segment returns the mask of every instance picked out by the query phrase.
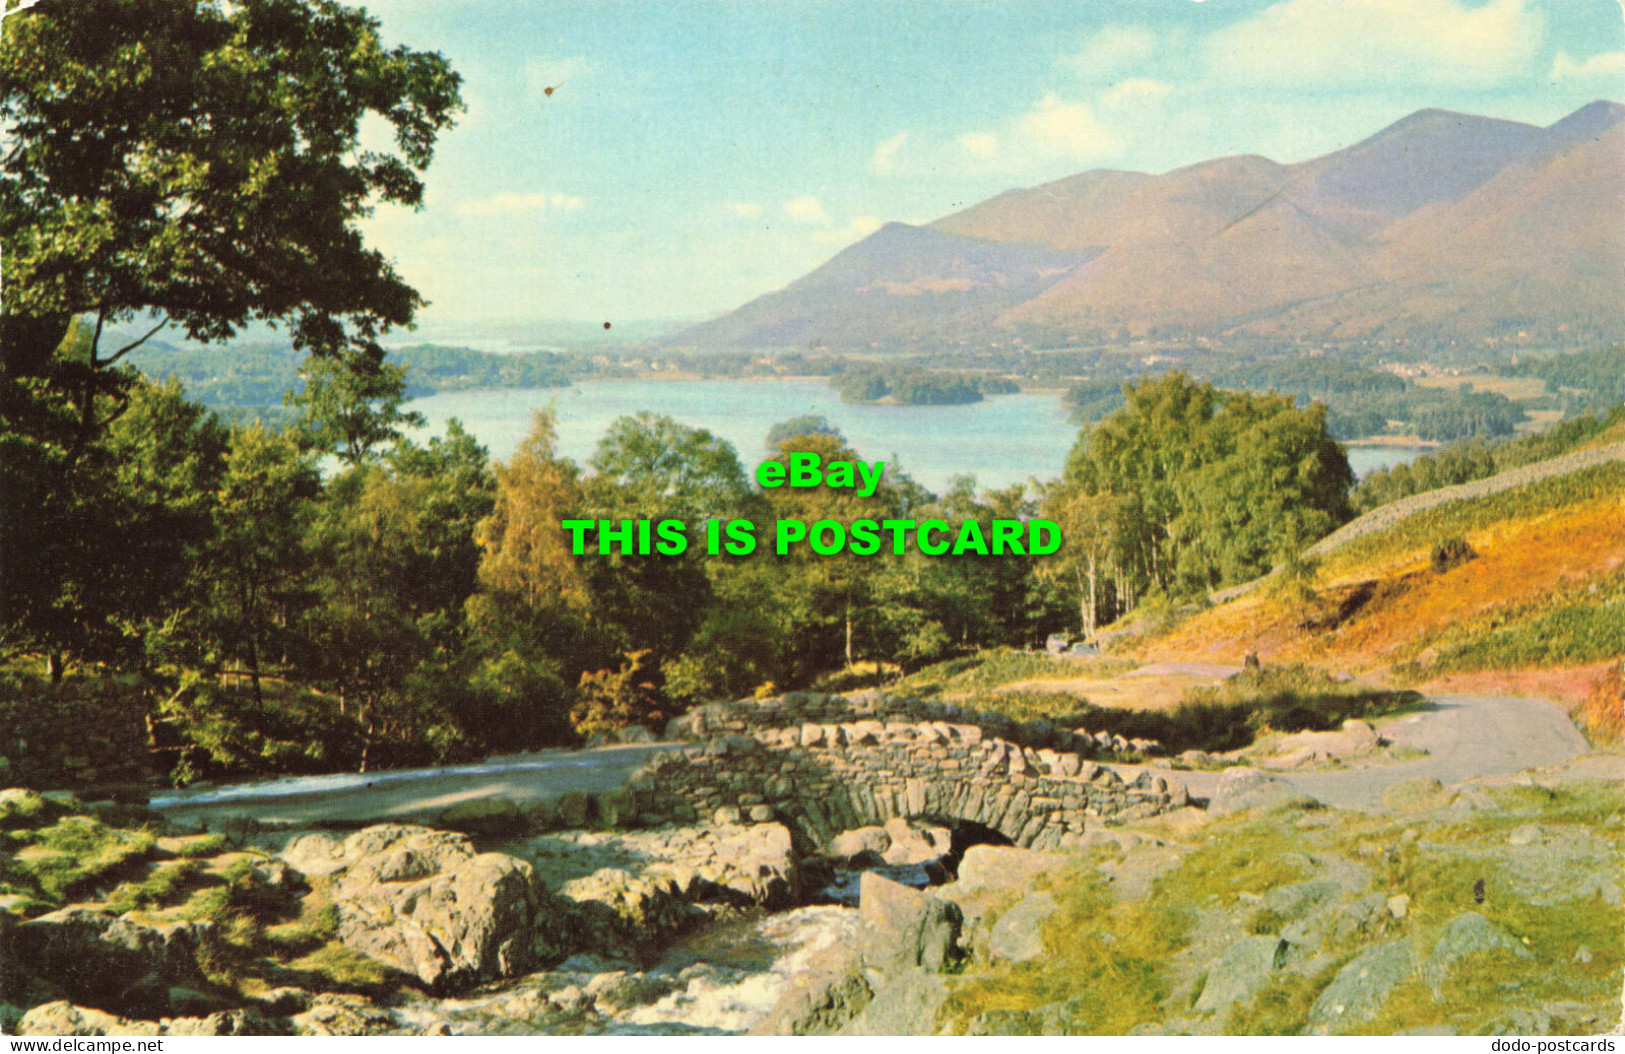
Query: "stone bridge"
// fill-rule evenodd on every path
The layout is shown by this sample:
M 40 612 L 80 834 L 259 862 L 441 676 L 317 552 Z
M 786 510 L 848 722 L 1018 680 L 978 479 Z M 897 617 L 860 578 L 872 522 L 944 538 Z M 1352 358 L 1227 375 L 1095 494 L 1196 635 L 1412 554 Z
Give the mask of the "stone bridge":
M 898 700 L 868 693 L 855 696 L 792 695 L 764 701 L 709 706 L 686 715 L 670 733 L 697 740 L 694 746 L 656 756 L 629 780 L 626 807 L 648 820 L 782 820 L 812 849 L 826 848 L 837 833 L 901 817 L 980 825 L 1025 848 L 1066 848 L 1082 844 L 1085 832 L 1102 825 L 1153 815 L 1189 803 L 1184 785 L 1144 771 L 1130 782 L 1092 757 L 1103 748 L 1091 737 L 1038 722 L 1019 722 L 983 714 L 971 715 L 945 704 Z

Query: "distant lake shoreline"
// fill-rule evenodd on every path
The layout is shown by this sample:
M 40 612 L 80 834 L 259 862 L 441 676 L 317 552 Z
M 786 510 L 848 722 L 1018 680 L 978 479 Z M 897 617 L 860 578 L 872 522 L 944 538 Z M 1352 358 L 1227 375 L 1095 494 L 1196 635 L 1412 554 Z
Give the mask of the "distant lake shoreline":
M 1029 479 L 1058 479 L 1077 433 L 1057 389 L 989 396 L 980 402 L 943 407 L 843 402 L 823 378 L 801 378 L 592 380 L 566 387 L 470 390 L 439 393 L 411 400 L 408 407 L 425 415 L 429 425 L 420 435 L 442 434 L 446 420 L 455 416 L 499 460 L 508 459 L 529 430 L 532 411 L 555 406 L 560 453 L 584 465 L 614 419 L 644 411 L 668 415 L 689 426 L 706 428 L 733 444 L 748 472 L 766 458 L 765 437 L 771 425 L 801 415 L 818 414 L 833 422 L 865 459 L 893 464 L 936 493 L 945 491 L 954 475 L 973 475 L 981 487 L 1003 488 Z M 1422 447 L 1358 446 L 1347 451 L 1357 476 L 1428 453 Z

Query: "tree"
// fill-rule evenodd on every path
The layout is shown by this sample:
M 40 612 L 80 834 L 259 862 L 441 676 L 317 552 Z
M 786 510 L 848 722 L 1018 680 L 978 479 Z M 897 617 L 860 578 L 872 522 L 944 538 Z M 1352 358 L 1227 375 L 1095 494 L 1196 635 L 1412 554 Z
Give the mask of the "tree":
M 1341 447 L 1328 435 L 1324 405 L 1299 408 L 1286 396 L 1220 390 L 1177 372 L 1125 386 L 1126 406 L 1081 433 L 1069 456 L 1063 479 L 1046 494 L 1045 510 L 1063 526 L 1066 547 L 1048 562 L 1052 571 L 1075 579 L 1084 627 L 1129 609 L 1147 594 L 1191 595 L 1261 575 L 1307 541 L 1324 535 L 1351 515 L 1348 497 L 1354 477 Z M 1103 572 L 1112 578 L 1109 596 L 1100 587 Z
M 844 552 L 824 557 L 802 547 L 781 558 L 770 551 L 734 567 L 736 576 L 766 575 L 773 595 L 772 612 L 782 642 L 778 681 L 800 684 L 840 662 L 852 669 L 857 659 L 865 629 L 872 644 L 874 617 L 872 589 L 875 559 Z M 826 487 L 798 488 L 780 487 L 769 492 L 770 520 L 795 520 L 811 525 L 826 518 L 844 525 L 859 519 L 883 520 L 908 514 L 917 492 L 912 483 L 891 467 L 869 497 Z M 790 437 L 781 443 L 774 459 L 786 464 L 793 453 L 815 453 L 823 463 L 859 460 L 858 453 L 837 436 L 818 433 Z
M 310 585 L 317 602 L 306 607 L 302 621 L 305 650 L 296 663 L 302 672 L 333 689 L 355 714 L 364 735 L 363 765 L 382 755 L 387 760 L 440 760 L 491 741 L 480 698 L 468 688 L 472 663 L 467 650 L 466 604 L 474 588 L 478 554 L 473 538 L 476 525 L 492 510 L 493 488 L 484 449 L 454 422 L 445 439 L 433 439 L 426 448 L 403 443 L 388 456 L 336 475 L 325 489 L 305 539 L 311 562 Z
M 399 439 L 401 426 L 420 427 L 426 422 L 420 413 L 400 410 L 405 398 L 405 368 L 363 355 L 350 355 L 342 358 L 310 357 L 301 372 L 304 386 L 285 395 L 286 404 L 302 409 L 297 428 L 302 441 L 311 449 L 334 454 L 352 468 L 375 456 L 380 445 Z
M 211 413 L 185 399 L 178 384 L 152 385 L 124 380 L 127 411 L 103 438 L 72 458 L 65 435 L 73 429 L 61 400 L 41 399 L 36 420 L 46 424 L 33 435 L 11 429 L 0 430 L 0 545 L 4 560 L 0 637 L 8 647 L 33 647 L 45 652 L 51 679 L 60 678 L 66 658 L 107 662 L 139 661 L 148 631 L 181 601 L 191 558 L 210 535 L 210 504 L 225 447 L 225 433 Z
M 806 435 L 826 435 L 845 440 L 838 428 L 823 415 L 809 414 L 794 417 L 772 425 L 766 434 L 765 443 L 766 448 L 770 453 L 775 452 L 785 441 Z
M 436 137 L 461 109 L 460 80 L 441 55 L 382 45 L 375 18 L 330 0 L 76 0 L 43 3 L 7 18 L 0 58 L 0 119 L 10 139 L 0 177 L 0 248 L 6 297 L 0 341 L 7 377 L 35 376 L 45 368 L 75 315 L 93 319 L 88 364 L 81 381 L 87 435 L 98 427 L 89 410 L 107 368 L 169 322 L 196 340 L 222 341 L 253 320 L 288 326 L 296 346 L 329 355 L 345 347 L 379 360 L 378 335 L 409 322 L 422 301 L 379 252 L 365 247 L 356 224 L 379 201 L 419 207 Z M 380 117 L 394 132 L 394 152 L 362 148 L 361 125 L 367 115 Z M 107 327 L 134 322 L 146 333 L 105 354 L 100 344 Z
M 1132 533 L 1137 520 L 1131 501 L 1109 494 L 1088 494 L 1074 488 L 1054 486 L 1046 493 L 1043 508 L 1045 516 L 1056 523 L 1065 542 L 1060 550 L 1041 564 L 1040 577 L 1068 582 L 1075 591 L 1080 625 L 1085 636 L 1093 640 L 1099 625 L 1110 622 L 1133 605 L 1132 577 L 1123 559 L 1135 551 Z
M 478 527 L 477 536 L 482 552 L 479 573 L 481 592 L 489 604 L 540 611 L 562 609 L 584 611 L 588 605 L 587 581 L 570 550 L 570 542 L 560 523 L 582 507 L 578 467 L 556 454 L 556 429 L 550 412 L 536 411 L 531 431 L 507 463 L 496 466 L 496 497 L 492 513 Z
M 615 655 L 597 630 L 587 573 L 574 555 L 560 521 L 577 516 L 584 505 L 577 466 L 556 454 L 552 414 L 538 411 L 530 433 L 508 461 L 495 467 L 495 500 L 490 515 L 479 523 L 475 535 L 480 551 L 476 591 L 467 602 L 476 685 L 492 697 L 492 710 L 507 713 L 512 727 L 554 737 L 568 737 L 569 685 L 585 671 L 600 668 Z
M 377 337 L 410 321 L 421 300 L 380 254 L 364 245 L 357 224 L 379 201 L 418 207 L 435 140 L 460 110 L 459 79 L 441 56 L 381 44 L 375 19 L 329 0 L 51 0 L 7 17 L 0 57 L 0 125 L 6 128 L 0 191 L 0 463 L 0 544 L 5 550 L 4 641 L 82 656 L 109 656 L 111 646 L 140 636 L 126 615 L 168 579 L 153 552 L 180 539 L 163 520 L 134 508 L 109 448 L 97 448 L 114 420 L 135 405 L 135 376 L 120 360 L 168 324 L 199 340 L 224 340 L 252 321 L 287 327 L 301 349 L 376 367 L 383 359 Z M 371 114 L 394 132 L 394 149 L 362 149 L 361 126 Z M 129 324 L 137 331 L 109 349 L 103 338 Z
M 648 651 L 639 650 L 625 653 L 623 664 L 617 672 L 607 669 L 582 674 L 578 691 L 578 700 L 569 715 L 576 733 L 583 737 L 619 731 L 637 725 L 658 733 L 673 715 L 662 690 L 658 671 L 648 662 Z
M 639 556 L 590 549 L 583 563 L 589 577 L 594 615 L 605 629 L 619 632 L 618 650 L 649 649 L 656 664 L 672 660 L 688 645 L 712 604 L 712 586 L 699 538 L 702 523 L 709 518 L 754 517 L 760 501 L 754 494 L 732 445 L 706 430 L 683 425 L 668 417 L 642 413 L 617 419 L 602 438 L 590 462 L 595 474 L 584 482 L 585 513 L 590 518 L 609 521 L 678 519 L 688 526 L 691 543 L 683 554 L 668 556 Z
M 591 487 L 603 496 L 598 504 L 620 515 L 672 517 L 692 521 L 704 516 L 735 516 L 751 500 L 751 487 L 732 445 L 707 430 L 684 425 L 669 417 L 641 413 L 616 419 L 601 440 L 589 464 L 597 472 Z
M 448 420 L 445 437 L 432 437 L 424 447 L 403 439 L 392 447 L 385 461 L 402 493 L 423 509 L 418 547 L 420 557 L 403 585 L 418 609 L 426 613 L 438 612 L 460 620 L 466 600 L 476 590 L 480 551 L 474 534 L 494 507 L 496 486 L 487 450 L 455 419 Z
M 261 678 L 273 627 L 289 630 L 289 597 L 304 582 L 303 534 L 319 488 L 319 477 L 308 455 L 303 455 L 286 434 L 269 432 L 257 424 L 234 430 L 213 511 L 217 533 L 208 553 L 206 578 L 214 595 L 215 631 L 222 639 L 226 653 L 248 664 L 255 703 L 262 703 Z

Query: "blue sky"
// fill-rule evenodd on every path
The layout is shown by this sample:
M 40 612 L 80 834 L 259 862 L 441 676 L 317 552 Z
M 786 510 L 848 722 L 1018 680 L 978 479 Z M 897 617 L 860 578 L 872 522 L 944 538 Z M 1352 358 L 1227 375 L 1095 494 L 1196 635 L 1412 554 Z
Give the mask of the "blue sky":
M 467 320 L 696 318 L 720 312 L 793 280 L 885 221 L 925 222 L 996 193 L 1098 167 L 1161 171 L 1226 153 L 1257 153 L 1288 163 L 1342 147 L 1419 108 L 1434 106 L 1547 124 L 1594 98 L 1625 99 L 1625 21 L 1615 0 L 792 0 L 370 0 L 388 41 L 444 52 L 463 76 L 469 112 L 441 142 L 422 212 L 382 208 L 364 229 L 432 303 L 422 320 L 442 324 Z

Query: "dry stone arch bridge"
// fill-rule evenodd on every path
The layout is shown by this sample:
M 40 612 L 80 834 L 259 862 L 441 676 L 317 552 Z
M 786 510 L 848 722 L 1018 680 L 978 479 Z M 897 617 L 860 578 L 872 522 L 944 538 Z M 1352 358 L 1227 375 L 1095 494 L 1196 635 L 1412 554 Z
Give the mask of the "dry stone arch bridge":
M 627 784 L 625 808 L 648 821 L 708 819 L 785 822 L 808 849 L 826 849 L 838 833 L 902 817 L 981 825 L 1024 847 L 1047 849 L 1082 845 L 1089 830 L 1182 807 L 1190 802 L 1183 784 L 1143 770 L 1131 781 L 1093 759 L 1104 748 L 1092 737 L 1039 722 L 1017 722 L 991 715 L 967 713 L 951 706 L 864 693 L 851 696 L 796 695 L 704 707 L 680 718 L 669 734 L 695 741 L 690 747 L 654 756 Z

